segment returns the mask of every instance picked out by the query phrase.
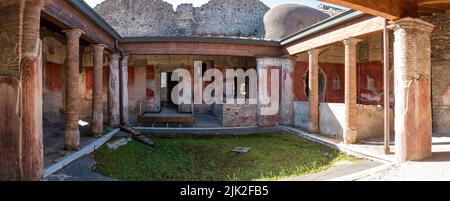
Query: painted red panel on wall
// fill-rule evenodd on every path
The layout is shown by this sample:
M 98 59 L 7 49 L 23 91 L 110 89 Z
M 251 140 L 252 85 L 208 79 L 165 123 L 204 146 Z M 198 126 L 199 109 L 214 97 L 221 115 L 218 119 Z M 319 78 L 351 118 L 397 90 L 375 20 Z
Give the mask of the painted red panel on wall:
M 383 96 L 384 96 L 383 70 L 383 63 L 379 61 L 374 62 L 358 63 L 358 73 L 357 77 L 358 83 L 358 104 L 371 105 L 382 105 L 384 102 Z
M 86 92 L 92 91 L 93 87 L 93 69 L 92 67 L 88 67 L 83 69 L 84 70 L 86 79 L 85 80 Z
M 153 65 L 149 65 L 148 67 L 147 65 L 147 69 L 146 78 L 148 80 L 154 80 L 154 67 Z
M 359 63 L 357 67 L 358 68 L 357 79 L 358 89 L 358 104 L 373 105 L 383 104 L 383 64 L 380 61 L 376 62 Z M 319 63 L 320 71 L 324 73 L 326 80 L 325 94 L 324 101 L 328 103 L 344 103 L 345 99 L 345 68 L 344 64 L 332 63 Z M 294 83 L 295 101 L 307 101 L 305 90 L 304 76 L 308 74 L 308 62 L 296 62 L 294 77 Z
M 46 90 L 55 91 L 61 91 L 63 83 L 63 65 L 50 62 L 47 62 L 45 68 L 45 88 Z
M 344 64 L 334 63 L 319 63 L 319 66 L 321 70 L 325 75 L 325 80 L 326 78 L 325 85 L 325 94 L 324 101 L 328 103 L 344 103 L 345 101 L 345 69 Z
M 296 62 L 294 72 L 294 87 L 295 101 L 307 101 L 307 98 L 304 89 L 305 89 L 304 76 L 307 73 L 308 69 L 308 62 Z
M 128 88 L 130 89 L 134 88 L 135 82 L 135 68 L 133 66 L 129 66 L 128 69 Z

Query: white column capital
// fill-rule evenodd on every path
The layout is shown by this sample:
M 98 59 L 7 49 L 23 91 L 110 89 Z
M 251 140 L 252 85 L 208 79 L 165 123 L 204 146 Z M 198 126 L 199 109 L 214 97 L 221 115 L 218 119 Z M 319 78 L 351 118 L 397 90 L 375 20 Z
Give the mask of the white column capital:
M 389 24 L 388 28 L 389 28 L 395 31 L 402 29 L 419 30 L 431 33 L 435 27 L 433 24 L 427 22 L 417 18 L 406 17 L 395 21 L 390 21 Z
M 121 55 L 118 53 L 113 53 L 109 55 L 108 58 L 113 61 L 118 61 L 119 60 Z
M 349 46 L 354 46 L 358 44 L 358 43 L 362 41 L 362 39 L 354 38 L 350 38 L 343 40 L 344 45 Z
M 320 53 L 320 49 L 316 48 L 312 48 L 314 49 L 309 49 L 308 52 L 309 55 L 319 55 Z
M 66 37 L 69 39 L 75 38 L 79 38 L 84 34 L 86 33 L 84 32 L 80 29 L 71 29 L 69 30 L 64 30 L 61 32 L 65 33 Z
M 103 52 L 104 50 L 107 46 L 103 44 L 94 44 L 90 46 L 94 49 L 94 52 Z

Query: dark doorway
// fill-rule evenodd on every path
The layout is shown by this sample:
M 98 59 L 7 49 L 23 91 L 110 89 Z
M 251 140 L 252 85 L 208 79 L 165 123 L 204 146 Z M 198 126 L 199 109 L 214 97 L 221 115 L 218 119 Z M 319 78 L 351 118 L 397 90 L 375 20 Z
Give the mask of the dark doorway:
M 171 95 L 174 88 L 179 82 L 177 81 L 173 81 L 171 80 L 172 74 L 172 72 L 162 72 L 161 77 L 161 101 L 163 105 L 175 105 L 175 104 L 172 99 L 172 95 Z

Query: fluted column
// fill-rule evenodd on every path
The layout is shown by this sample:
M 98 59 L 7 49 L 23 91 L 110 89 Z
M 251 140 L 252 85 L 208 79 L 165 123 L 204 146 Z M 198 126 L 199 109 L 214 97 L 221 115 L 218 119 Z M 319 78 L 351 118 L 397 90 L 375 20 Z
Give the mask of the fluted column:
M 309 131 L 313 133 L 318 133 L 319 131 L 319 55 L 320 51 L 317 49 L 312 49 L 308 51 L 309 57 L 309 120 L 310 118 L 309 127 Z
M 40 23 L 40 14 L 45 1 L 39 0 L 35 1 L 27 0 L 25 3 L 25 7 L 23 19 L 22 61 L 21 65 L 22 79 L 22 151 L 22 180 L 38 180 L 42 174 L 44 165 L 43 154 L 42 101 L 43 94 L 42 89 L 42 44 L 39 37 Z
M 92 115 L 92 132 L 95 137 L 100 137 L 103 133 L 103 66 L 104 50 L 106 46 L 102 44 L 98 44 L 96 45 L 92 45 L 94 51 L 93 72 L 93 92 Z
M 395 79 L 394 83 L 395 97 L 395 150 L 396 156 L 400 162 L 407 161 L 422 160 L 432 155 L 432 122 L 430 78 L 431 80 L 431 43 L 430 41 L 431 33 L 434 27 L 433 25 L 419 19 L 409 18 L 403 18 L 392 23 L 391 26 L 395 31 L 394 56 L 394 63 Z
M 122 103 L 121 114 L 122 112 L 121 118 L 122 116 L 121 122 L 125 124 L 129 124 L 129 104 L 128 85 L 128 60 L 129 56 L 128 55 L 124 55 L 122 58 L 122 67 L 120 70 L 122 71 L 121 76 L 122 74 L 121 80 L 122 78 L 122 89 L 121 87 L 122 93 Z
M 80 104 L 79 85 L 80 74 L 79 70 L 80 60 L 80 38 L 83 33 L 80 29 L 65 30 L 64 32 L 66 35 L 68 43 L 67 44 L 67 58 L 66 81 L 66 92 L 65 115 L 65 137 L 64 139 L 65 149 L 70 151 L 79 149 L 80 141 L 80 135 L 78 123 L 79 121 L 79 108 Z
M 358 114 L 357 101 L 357 44 L 362 40 L 354 38 L 350 38 L 343 41 L 345 48 L 345 117 L 343 137 L 345 144 L 352 144 L 357 142 L 357 118 Z
M 111 127 L 118 127 L 120 124 L 120 99 L 119 68 L 119 64 L 120 54 L 116 53 L 114 53 L 109 55 L 109 74 L 108 95 L 108 99 L 109 123 Z

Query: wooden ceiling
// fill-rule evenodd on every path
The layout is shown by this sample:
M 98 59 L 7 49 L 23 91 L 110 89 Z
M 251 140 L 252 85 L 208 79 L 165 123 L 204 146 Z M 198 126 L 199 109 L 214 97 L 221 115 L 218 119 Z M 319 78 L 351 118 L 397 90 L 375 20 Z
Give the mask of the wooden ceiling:
M 318 0 L 320 1 L 342 6 L 356 10 L 362 11 L 376 16 L 383 17 L 390 20 L 395 20 L 404 17 L 416 17 L 424 15 L 429 15 L 433 13 L 440 13 L 445 12 L 450 9 L 450 0 Z

